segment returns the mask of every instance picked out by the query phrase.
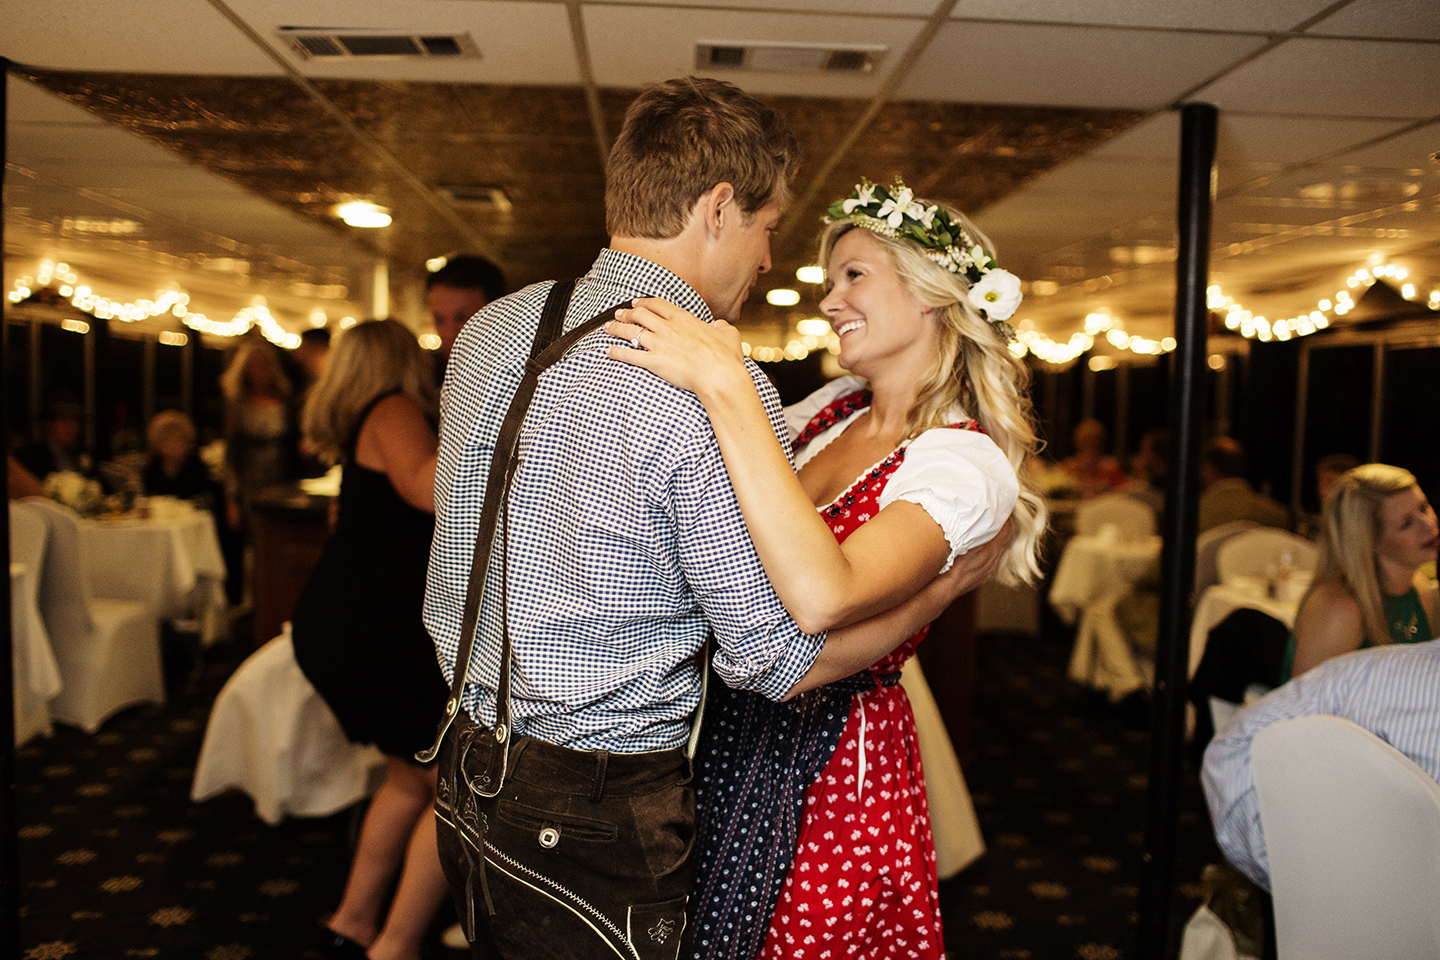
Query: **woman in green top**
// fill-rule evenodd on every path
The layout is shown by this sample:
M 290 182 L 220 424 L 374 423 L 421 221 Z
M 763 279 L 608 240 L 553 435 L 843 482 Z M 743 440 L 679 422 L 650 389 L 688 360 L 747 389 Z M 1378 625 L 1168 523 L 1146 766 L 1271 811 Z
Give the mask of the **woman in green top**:
M 1323 506 L 1323 535 L 1318 566 L 1312 585 L 1302 600 L 1296 620 L 1290 654 L 1281 678 L 1287 680 L 1326 660 L 1356 649 L 1390 643 L 1412 643 L 1433 639 L 1431 625 L 1437 622 L 1436 588 L 1419 568 L 1436 560 L 1440 537 L 1436 515 L 1411 473 L 1397 467 L 1372 462 L 1349 470 L 1333 487 Z

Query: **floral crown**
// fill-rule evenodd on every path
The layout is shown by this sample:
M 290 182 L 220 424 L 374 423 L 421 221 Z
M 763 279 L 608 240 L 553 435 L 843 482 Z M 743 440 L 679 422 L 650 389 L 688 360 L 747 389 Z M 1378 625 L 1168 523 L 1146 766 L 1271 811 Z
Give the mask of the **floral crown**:
M 826 223 L 849 222 L 883 236 L 909 240 L 919 245 L 924 256 L 949 271 L 965 278 L 969 285 L 969 302 L 992 323 L 1007 342 L 1014 339 L 1013 331 L 1003 322 L 1012 317 L 1022 298 L 1018 277 L 997 267 L 994 255 L 983 249 L 943 207 L 916 202 L 912 191 L 897 176 L 891 189 L 864 180 L 846 197 L 832 203 L 822 220 Z

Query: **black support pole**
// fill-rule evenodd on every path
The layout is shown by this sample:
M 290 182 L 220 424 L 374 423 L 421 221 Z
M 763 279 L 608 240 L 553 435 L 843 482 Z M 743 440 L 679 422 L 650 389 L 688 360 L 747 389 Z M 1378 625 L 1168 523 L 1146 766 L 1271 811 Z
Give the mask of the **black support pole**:
M 10 581 L 8 569 L 10 535 L 8 506 L 9 498 L 8 469 L 5 484 L 7 508 L 0 522 L 7 550 L 7 575 L 4 579 L 3 596 L 5 615 L 5 653 L 0 658 L 0 750 L 0 956 L 19 957 L 18 842 L 17 838 L 13 696 L 14 688 Z M 0 329 L 0 370 L 7 371 L 7 376 L 0 378 L 0 425 L 8 455 L 10 439 L 8 402 L 8 336 Z M 0 177 L 5 169 L 8 128 L 7 104 L 10 60 L 0 57 Z M 0 248 L 3 248 L 3 216 L 0 216 Z
M 1155 706 L 1151 737 L 1143 874 L 1138 924 L 1139 956 L 1145 960 L 1159 960 L 1169 955 L 1171 898 L 1174 881 L 1179 789 L 1183 769 L 1190 599 L 1194 575 L 1204 375 L 1207 352 L 1207 287 L 1217 110 L 1210 104 L 1189 104 L 1182 108 L 1178 220 L 1179 230 L 1175 330 L 1169 425 L 1172 458 L 1167 480 L 1161 568 L 1161 607 L 1153 693 Z

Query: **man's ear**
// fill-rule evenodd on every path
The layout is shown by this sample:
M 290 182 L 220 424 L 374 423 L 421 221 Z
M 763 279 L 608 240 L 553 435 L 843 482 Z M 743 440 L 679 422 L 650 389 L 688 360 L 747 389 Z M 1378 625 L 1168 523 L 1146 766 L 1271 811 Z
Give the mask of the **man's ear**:
M 717 236 L 728 220 L 732 220 L 738 216 L 738 208 L 735 202 L 735 192 L 732 184 L 722 181 L 702 194 L 697 204 L 696 211 L 701 215 L 707 236 Z

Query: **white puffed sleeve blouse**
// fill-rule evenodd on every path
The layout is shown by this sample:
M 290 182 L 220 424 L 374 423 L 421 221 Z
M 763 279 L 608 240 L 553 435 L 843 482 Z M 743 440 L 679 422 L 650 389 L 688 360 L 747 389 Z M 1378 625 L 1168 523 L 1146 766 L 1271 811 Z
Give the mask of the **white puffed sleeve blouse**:
M 881 509 L 900 499 L 918 504 L 941 526 L 951 551 L 942 571 L 950 567 L 955 557 L 993 538 L 1011 514 L 1018 497 L 1019 487 L 1015 471 L 1003 452 L 987 435 L 971 430 L 940 428 L 927 431 L 908 442 L 904 462 L 892 473 L 878 501 Z M 801 401 L 784 409 L 792 440 L 818 412 L 842 396 L 864 388 L 865 380 L 849 376 L 836 379 Z M 797 470 L 851 425 L 858 412 L 814 437 L 796 456 Z M 952 413 L 954 423 L 970 419 L 958 408 Z

